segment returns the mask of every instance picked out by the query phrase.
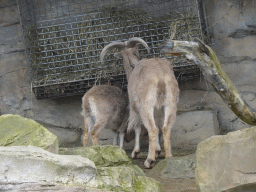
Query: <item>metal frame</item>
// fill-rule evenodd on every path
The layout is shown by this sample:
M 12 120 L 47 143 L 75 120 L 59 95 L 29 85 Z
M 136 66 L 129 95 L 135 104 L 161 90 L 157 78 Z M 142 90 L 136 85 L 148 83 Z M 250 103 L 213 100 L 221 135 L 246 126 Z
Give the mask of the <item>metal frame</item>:
M 18 0 L 24 36 L 28 58 L 31 64 L 30 70 L 32 86 L 36 98 L 63 97 L 83 94 L 96 83 L 108 83 L 126 89 L 127 83 L 121 61 L 113 57 L 110 53 L 104 65 L 99 62 L 99 55 L 103 47 L 110 42 L 118 40 L 123 41 L 135 36 L 143 38 L 149 45 L 151 49 L 151 53 L 149 56 L 143 48 L 140 50 L 142 57 L 162 57 L 159 51 L 159 48 L 163 42 L 172 37 L 179 40 L 192 40 L 195 36 L 203 39 L 207 36 L 206 29 L 207 30 L 202 0 L 103 0 L 89 0 L 85 1 L 79 0 Z M 182 59 L 170 57 L 173 61 L 174 70 L 178 80 L 188 80 L 196 77 L 200 75 L 200 71 L 194 64 Z

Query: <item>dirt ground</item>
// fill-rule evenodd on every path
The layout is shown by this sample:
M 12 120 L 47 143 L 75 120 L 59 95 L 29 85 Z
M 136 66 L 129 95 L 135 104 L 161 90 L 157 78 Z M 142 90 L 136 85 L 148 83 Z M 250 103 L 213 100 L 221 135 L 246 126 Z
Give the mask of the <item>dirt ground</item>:
M 162 185 L 164 192 L 200 192 L 197 187 L 195 179 L 189 179 L 191 178 L 183 179 L 169 179 L 158 177 L 154 175 L 150 175 L 150 169 L 145 169 L 143 165 L 145 160 L 145 157 L 141 157 L 138 159 L 133 159 L 132 162 L 137 165 L 145 172 L 146 176 L 151 177 L 160 182 Z M 161 160 L 165 158 L 161 157 L 155 162 L 157 163 Z

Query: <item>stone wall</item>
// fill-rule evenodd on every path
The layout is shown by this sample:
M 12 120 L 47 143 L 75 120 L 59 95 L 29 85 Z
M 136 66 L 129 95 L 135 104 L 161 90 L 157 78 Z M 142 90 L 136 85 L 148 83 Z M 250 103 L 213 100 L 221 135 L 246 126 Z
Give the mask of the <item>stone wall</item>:
M 75 97 L 54 99 L 36 100 L 32 92 L 31 87 L 28 68 L 29 64 L 26 59 L 25 46 L 23 42 L 22 29 L 20 21 L 20 17 L 16 0 L 2 0 L 0 7 L 0 83 L 0 113 L 3 114 L 10 113 L 32 118 L 41 123 L 48 128 L 60 138 L 60 144 L 67 143 L 80 142 L 81 129 L 83 124 L 83 119 L 80 114 L 81 110 L 81 97 Z
M 28 68 L 29 64 L 26 57 L 22 34 L 22 29 L 16 0 L 2 0 L 0 6 L 0 109 L 0 113 L 3 114 L 9 113 L 21 115 L 25 117 L 29 117 L 41 123 L 58 136 L 60 140 L 60 144 L 67 145 L 70 143 L 80 143 L 81 128 L 83 127 L 83 119 L 80 115 L 81 107 L 81 96 L 53 99 L 36 100 L 31 90 Z M 255 10 L 256 6 L 256 1 L 252 0 L 241 1 L 231 0 L 224 1 L 218 0 L 213 1 L 209 0 L 205 0 L 206 6 L 206 13 L 209 27 L 208 28 L 211 39 L 210 45 L 217 54 L 221 62 L 223 68 L 241 93 L 244 98 L 252 107 L 256 108 L 256 82 L 255 78 L 256 70 L 256 14 Z M 217 93 L 206 83 L 204 78 L 202 77 L 192 81 L 179 83 L 181 88 L 179 107 L 179 111 L 187 111 L 210 108 L 216 110 L 221 132 L 226 132 L 244 128 L 249 126 L 237 118 L 228 108 Z M 105 133 L 101 133 L 105 143 L 111 144 L 112 140 L 106 141 Z M 106 133 L 111 137 L 111 133 L 107 131 Z
M 208 23 L 208 30 L 210 37 L 210 45 L 218 56 L 224 70 L 235 85 L 246 102 L 254 108 L 256 108 L 256 83 L 255 79 L 256 69 L 256 51 L 255 47 L 256 39 L 256 11 L 255 13 L 256 4 L 255 0 L 242 1 L 230 0 L 225 1 L 217 0 L 213 1 L 209 0 L 205 0 L 205 10 Z M 212 89 L 211 85 L 207 85 L 204 78 L 202 77 L 191 82 L 185 82 L 180 84 L 182 91 L 180 95 L 179 110 L 190 110 L 196 108 L 214 107 L 218 112 L 218 118 L 222 133 L 248 127 L 249 126 L 236 117 L 224 103 L 218 94 Z

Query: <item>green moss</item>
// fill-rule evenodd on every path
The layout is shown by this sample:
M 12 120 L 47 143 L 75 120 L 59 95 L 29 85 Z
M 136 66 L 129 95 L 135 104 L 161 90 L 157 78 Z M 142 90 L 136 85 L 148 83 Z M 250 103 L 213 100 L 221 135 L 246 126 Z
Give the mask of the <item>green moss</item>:
M 163 192 L 163 190 L 161 184 L 155 180 L 149 177 L 142 176 L 138 176 L 135 181 L 134 187 L 133 187 L 135 192 Z
M 89 159 L 93 161 L 97 167 L 97 178 L 86 185 L 87 188 L 99 189 L 118 192 L 121 191 L 127 192 L 138 191 L 152 191 L 156 192 L 163 191 L 159 183 L 153 179 L 146 177 L 144 172 L 137 165 L 133 165 L 131 161 L 124 151 L 117 146 L 106 145 L 104 146 L 95 146 L 75 148 L 71 149 L 65 148 L 60 148 L 60 154 L 71 155 L 80 155 Z
M 152 174 L 157 173 L 161 173 L 164 169 L 165 168 L 168 161 L 169 160 L 166 159 L 162 160 L 158 163 L 157 163 L 156 167 L 155 165 L 151 171 Z
M 18 115 L 4 115 L 0 116 L 0 131 L 1 135 L 0 140 L 0 146 L 20 146 L 18 145 L 26 146 L 30 145 L 39 147 L 52 152 L 58 152 L 58 141 L 57 137 L 41 125 L 34 121 L 34 120 L 22 117 Z
M 105 146 L 94 146 L 88 147 L 68 148 L 61 148 L 60 150 L 60 154 L 67 155 L 80 155 L 89 159 L 94 162 L 96 166 L 101 166 L 103 167 L 123 165 L 131 165 L 132 163 L 128 156 L 126 154 L 124 150 L 117 146 L 107 145 L 103 145 Z
M 87 186 L 87 187 L 107 190 L 114 191 L 122 191 L 127 192 L 136 191 L 136 189 L 138 189 L 142 190 L 143 186 L 140 187 L 140 182 L 144 184 L 148 181 L 148 185 L 151 186 L 146 188 L 145 192 L 153 186 L 151 182 L 159 184 L 154 180 L 149 178 L 150 179 L 144 179 L 145 175 L 143 171 L 138 167 L 133 165 L 129 166 L 105 167 L 98 167 L 97 171 L 98 173 L 97 177 L 96 182 Z M 153 191 L 157 192 L 156 187 L 155 187 L 148 191 Z

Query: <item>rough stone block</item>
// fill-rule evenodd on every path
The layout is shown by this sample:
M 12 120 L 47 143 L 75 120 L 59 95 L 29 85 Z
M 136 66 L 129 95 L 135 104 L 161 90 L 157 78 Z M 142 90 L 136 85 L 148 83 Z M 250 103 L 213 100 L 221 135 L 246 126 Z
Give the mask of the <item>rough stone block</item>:
M 200 143 L 197 150 L 196 155 L 196 167 L 195 172 L 197 183 L 201 191 L 201 192 L 232 191 L 242 191 L 239 189 L 249 189 L 253 186 L 255 186 L 256 180 L 256 127 L 250 128 L 228 133 L 227 135 L 221 136 L 215 136 L 208 139 Z
M 10 147 L 0 147 L 0 160 L 1 164 L 0 169 L 0 181 L 17 182 L 35 182 L 44 181 L 52 183 L 56 183 L 72 185 L 84 185 L 90 180 L 96 177 L 96 168 L 94 163 L 88 159 L 80 156 L 63 155 L 59 155 L 51 153 L 40 148 L 32 146 L 14 146 Z
M 162 190 L 161 184 L 153 179 L 145 176 L 144 172 L 136 165 L 133 165 L 132 162 L 126 154 L 120 147 L 116 146 L 108 145 L 110 146 L 97 146 L 74 148 L 60 148 L 60 154 L 71 155 L 80 155 L 86 157 L 94 162 L 97 167 L 97 178 L 90 180 L 90 182 L 86 184 L 86 187 L 91 188 L 95 188 L 112 191 L 144 191 L 161 192 Z
M 111 191 L 126 191 L 151 192 L 161 192 L 163 191 L 160 183 L 157 181 L 149 177 L 146 177 L 141 169 L 136 166 L 137 167 L 129 166 L 120 166 L 116 167 L 102 167 L 98 168 L 98 175 L 96 180 L 91 180 L 86 186 L 90 188 L 98 188 Z
M 91 160 L 95 163 L 96 166 L 102 166 L 106 167 L 108 166 L 127 165 L 131 165 L 132 163 L 128 156 L 126 154 L 124 150 L 117 146 L 108 145 L 102 146 L 97 145 L 97 146 L 86 147 L 70 148 L 60 148 L 60 154 L 67 155 L 80 155 L 87 158 Z
M 166 159 L 162 160 L 157 164 L 153 167 L 149 174 L 151 175 L 155 175 L 164 178 L 174 179 L 181 178 L 194 178 L 195 176 L 194 169 L 195 171 L 195 156 L 193 153 L 192 155 L 177 157 L 173 157 L 170 159 Z
M 8 6 L 4 8 L 1 8 L 0 6 L 0 27 L 3 27 L 11 25 L 16 23 L 20 23 L 20 17 L 18 9 L 18 6 L 16 5 L 11 5 L 13 6 Z
M 34 182 L 14 183 L 12 182 L 2 182 L 1 181 L 0 186 L 1 191 L 15 192 L 28 191 L 47 192 L 55 191 L 68 192 L 101 192 L 103 191 L 89 190 L 85 190 L 84 187 L 80 187 L 62 186 L 56 185 L 51 183 L 41 182 L 36 183 Z
M 16 115 L 6 114 L 8 115 L 4 115 L 0 116 L 0 146 L 28 146 L 28 145 L 40 147 L 41 148 L 54 153 L 58 153 L 59 150 L 58 141 L 57 137 L 41 125 L 33 120 Z

